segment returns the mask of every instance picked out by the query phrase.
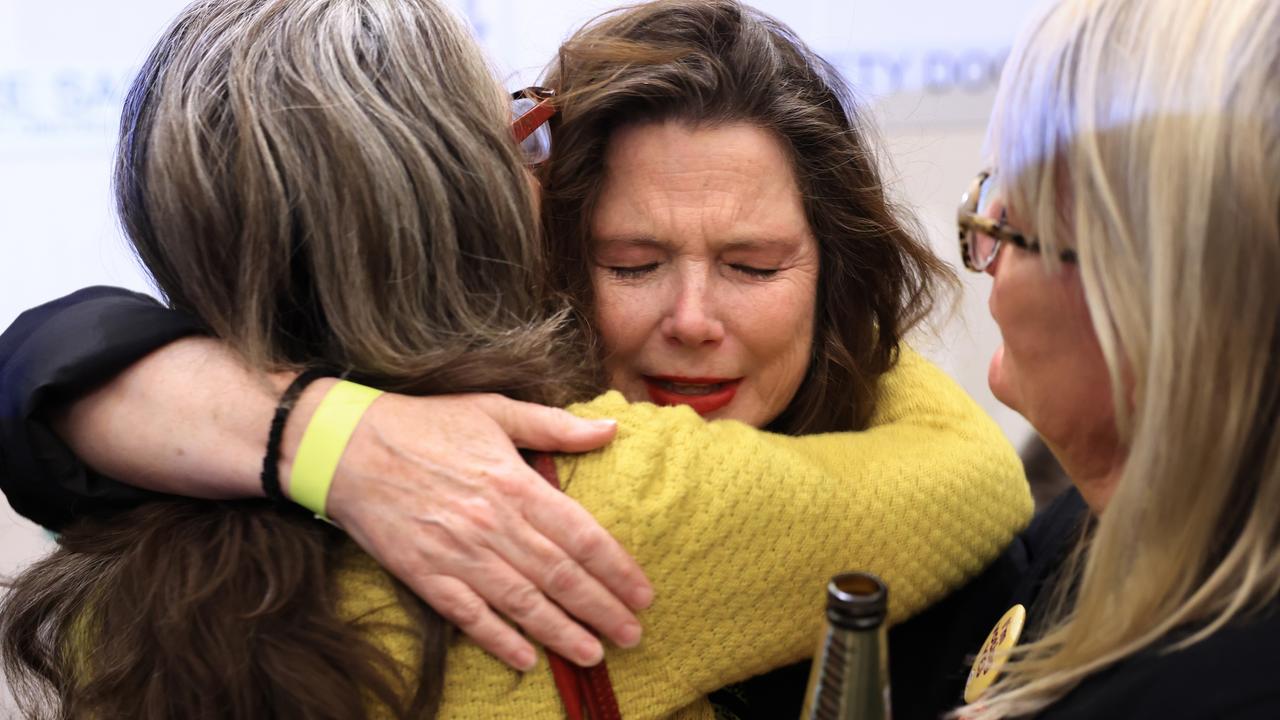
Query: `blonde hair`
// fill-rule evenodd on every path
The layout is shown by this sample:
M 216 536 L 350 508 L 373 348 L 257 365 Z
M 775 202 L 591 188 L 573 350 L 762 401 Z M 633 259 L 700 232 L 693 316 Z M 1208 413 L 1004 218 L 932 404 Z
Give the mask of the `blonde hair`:
M 1079 572 L 1074 601 L 1062 587 L 1043 636 L 1016 654 L 1004 679 L 977 703 L 958 712 L 969 719 L 1021 716 L 1048 706 L 1093 674 L 1181 631 L 1171 650 L 1199 642 L 1233 620 L 1261 611 L 1280 594 L 1280 438 L 1276 433 L 1280 262 L 1280 6 L 1274 0 L 1065 0 L 1050 7 L 1020 39 L 1005 69 L 988 138 L 1009 206 L 1041 241 L 1051 270 L 1061 247 L 1075 247 L 1087 302 L 1109 369 L 1118 426 L 1128 452 L 1120 483 L 1070 572 Z

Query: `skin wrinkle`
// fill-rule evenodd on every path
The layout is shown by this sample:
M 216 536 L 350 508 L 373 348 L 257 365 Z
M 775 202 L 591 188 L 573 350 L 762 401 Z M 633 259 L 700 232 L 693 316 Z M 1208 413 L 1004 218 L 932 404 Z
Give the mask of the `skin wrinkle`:
M 616 133 L 607 150 L 604 188 L 592 222 L 593 282 L 598 301 L 597 316 L 612 384 L 633 401 L 650 401 L 644 376 L 743 378 L 733 401 L 708 415 L 765 425 L 784 409 L 805 375 L 811 352 L 817 288 L 818 252 L 785 151 L 771 134 L 746 124 L 694 128 L 674 121 L 627 127 Z
M 476 555 L 476 549 L 483 543 L 484 535 L 464 538 L 455 534 L 458 524 L 443 518 L 438 514 L 444 509 L 436 505 L 427 505 L 432 512 L 418 514 L 415 519 L 424 526 L 435 528 L 449 544 L 451 550 L 463 557 L 471 558 Z M 389 455 L 437 476 L 448 476 L 460 481 L 475 493 L 472 497 L 473 502 L 480 502 L 479 492 L 490 487 L 487 481 L 478 482 L 446 472 L 447 467 L 405 452 L 400 448 L 388 442 L 379 430 L 376 436 Z M 386 477 L 393 479 L 409 476 L 401 473 L 385 473 Z M 410 483 L 400 482 L 397 487 L 408 487 Z

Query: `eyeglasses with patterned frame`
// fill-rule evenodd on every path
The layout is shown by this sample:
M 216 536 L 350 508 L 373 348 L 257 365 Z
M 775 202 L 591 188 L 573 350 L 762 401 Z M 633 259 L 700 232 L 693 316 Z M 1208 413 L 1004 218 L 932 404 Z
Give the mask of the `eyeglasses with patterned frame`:
M 511 131 L 525 156 L 527 165 L 535 166 L 544 162 L 549 158 L 551 147 L 551 136 L 549 124 L 558 111 L 552 102 L 555 95 L 554 89 L 532 86 L 512 93 L 512 116 Z
M 958 235 L 961 256 L 966 268 L 975 272 L 984 272 L 997 257 L 1002 242 L 1009 242 L 1020 248 L 1032 252 L 1041 253 L 1041 246 L 1038 240 L 1030 238 L 1009 226 L 1006 212 L 1003 208 L 998 219 L 989 217 L 987 213 L 992 199 L 994 173 L 984 170 L 978 174 L 969 188 L 962 197 L 957 215 Z M 1077 263 L 1077 255 L 1073 249 L 1062 249 L 1058 255 L 1063 263 Z

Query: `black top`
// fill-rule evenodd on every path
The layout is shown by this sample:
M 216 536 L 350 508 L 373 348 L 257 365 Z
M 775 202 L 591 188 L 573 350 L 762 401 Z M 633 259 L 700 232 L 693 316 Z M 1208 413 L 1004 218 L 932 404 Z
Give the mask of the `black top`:
M 1083 533 L 1089 510 L 1074 487 L 1058 497 L 1030 524 L 982 574 L 958 591 L 911 620 L 890 630 L 890 663 L 894 719 L 932 719 L 960 704 L 972 659 L 1001 616 L 1016 603 L 1028 609 L 1026 636 L 1035 631 L 1036 605 L 1043 591 L 1054 582 L 1060 566 Z
M 934 720 L 961 704 L 970 661 L 1002 614 L 1019 602 L 1028 609 L 1028 635 L 1032 635 L 1049 586 L 1068 580 L 1058 576 L 1063 561 L 1083 532 L 1089 513 L 1080 495 L 1072 488 L 1041 513 L 989 568 L 963 588 L 911 620 L 892 629 L 889 636 L 893 720 Z M 1274 720 L 1280 717 L 1280 602 L 1273 613 L 1230 625 L 1199 643 L 1175 652 L 1165 652 L 1175 637 L 1088 679 L 1062 700 L 1037 716 L 1046 720 L 1097 720 L 1106 718 L 1178 720 Z M 808 673 L 808 662 L 758 677 L 731 690 L 737 718 L 798 717 Z
M 1097 718 L 1157 718 L 1172 720 L 1211 718 L 1225 720 L 1274 720 L 1280 717 L 1280 604 L 1273 604 L 1273 612 L 1261 618 L 1236 623 L 1185 649 L 1174 652 L 1151 649 L 1089 679 L 1064 699 L 1040 715 L 1044 720 L 1083 720 Z
M 0 337 L 0 486 L 17 512 L 53 530 L 78 516 L 117 511 L 158 495 L 122 484 L 85 467 L 53 433 L 43 418 L 50 408 L 80 395 L 171 340 L 204 331 L 192 317 L 163 307 L 147 296 L 116 288 L 89 288 L 23 313 Z M 1029 632 L 1034 632 L 1038 602 L 1047 584 L 1056 582 L 1061 562 L 1077 540 L 1089 515 L 1079 494 L 1071 489 L 1040 514 L 981 575 L 937 605 L 889 632 L 894 720 L 934 719 L 959 704 L 970 660 L 1000 616 L 1015 602 L 1027 606 Z M 1186 649 L 1171 653 L 1151 649 L 1091 678 L 1040 717 L 1052 720 L 1111 718 L 1217 718 L 1247 720 L 1280 718 L 1280 616 L 1280 612 L 1237 623 Z M 729 716 L 767 718 L 797 718 L 808 673 L 807 662 L 771 673 L 714 695 Z
M 0 337 L 0 487 L 17 513 L 57 532 L 77 516 L 124 510 L 159 495 L 118 482 L 87 468 L 52 431 L 45 418 L 46 412 L 71 398 L 79 397 L 152 351 L 180 337 L 201 332 L 201 326 L 191 316 L 166 308 L 150 297 L 118 288 L 90 287 L 22 313 Z

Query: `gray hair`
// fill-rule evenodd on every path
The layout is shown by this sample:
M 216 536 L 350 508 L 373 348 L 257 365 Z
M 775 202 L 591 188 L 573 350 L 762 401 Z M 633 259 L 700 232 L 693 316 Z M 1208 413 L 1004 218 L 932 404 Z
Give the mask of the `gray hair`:
M 547 377 L 564 377 L 573 352 L 549 356 L 565 324 L 555 314 L 536 217 L 536 200 L 509 128 L 510 104 L 467 28 L 436 0 L 219 0 L 194 3 L 178 18 L 148 60 L 129 94 L 122 123 L 116 187 L 121 217 L 138 254 L 174 307 L 192 312 L 257 368 L 320 362 L 392 389 L 415 391 L 492 390 L 556 403 L 567 399 Z

